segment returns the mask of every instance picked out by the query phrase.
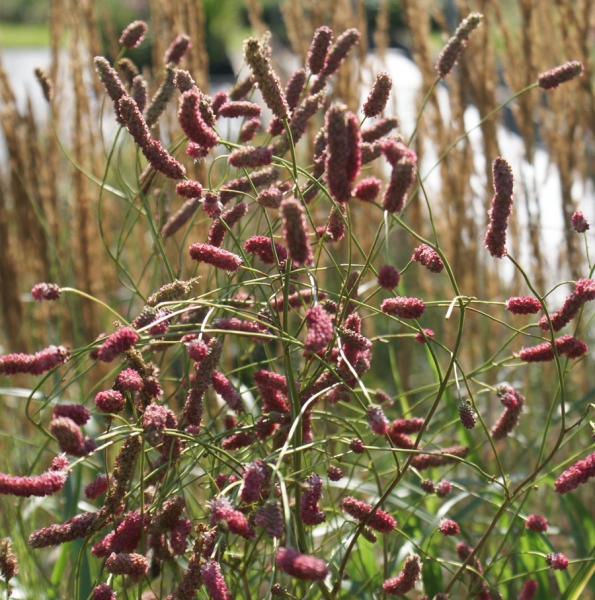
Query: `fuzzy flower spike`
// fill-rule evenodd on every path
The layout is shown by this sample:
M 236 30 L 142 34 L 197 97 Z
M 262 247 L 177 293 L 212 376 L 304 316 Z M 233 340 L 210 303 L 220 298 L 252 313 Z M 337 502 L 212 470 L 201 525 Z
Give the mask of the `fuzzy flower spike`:
M 454 36 L 450 38 L 441 53 L 436 64 L 436 71 L 439 78 L 444 79 L 452 70 L 459 60 L 463 51 L 467 45 L 469 37 L 472 31 L 478 27 L 483 17 L 480 13 L 470 13 L 468 17 L 463 20 L 455 32 Z
M 492 200 L 491 208 L 488 212 L 489 218 L 488 228 L 484 240 L 485 246 L 492 256 L 498 258 L 502 258 L 507 255 L 506 244 L 506 230 L 508 225 L 508 221 L 512 211 L 512 195 L 514 182 L 511 168 L 508 162 L 502 157 L 498 157 L 494 160 L 493 167 L 493 183 L 495 190 L 495 194 Z

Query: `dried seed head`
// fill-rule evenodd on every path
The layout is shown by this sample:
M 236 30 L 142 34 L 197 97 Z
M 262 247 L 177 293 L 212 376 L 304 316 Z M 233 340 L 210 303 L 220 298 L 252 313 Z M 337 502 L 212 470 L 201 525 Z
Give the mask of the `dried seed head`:
M 591 227 L 582 212 L 578 211 L 571 216 L 572 229 L 578 233 L 585 233 Z
M 476 423 L 476 416 L 471 406 L 468 402 L 458 407 L 461 422 L 466 429 L 473 429 Z
M 45 71 L 38 67 L 34 71 L 36 77 L 42 89 L 43 94 L 45 98 L 48 103 L 50 102 L 53 96 L 53 83 Z

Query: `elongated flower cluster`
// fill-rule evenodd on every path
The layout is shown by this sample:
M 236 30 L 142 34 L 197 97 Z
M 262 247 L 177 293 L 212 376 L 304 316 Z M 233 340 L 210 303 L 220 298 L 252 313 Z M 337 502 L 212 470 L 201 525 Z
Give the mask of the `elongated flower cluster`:
M 54 409 L 53 414 L 53 418 L 62 417 L 68 417 L 78 425 L 84 425 L 90 420 L 90 413 L 88 409 L 81 405 L 65 404 L 63 405 L 57 405 Z
M 356 28 L 351 28 L 342 33 L 331 47 L 327 54 L 324 66 L 320 73 L 321 77 L 329 77 L 336 73 L 349 52 L 355 44 L 359 43 L 361 36 L 360 32 Z M 317 93 L 313 89 L 312 93 Z
M 96 499 L 107 491 L 109 486 L 109 481 L 107 475 L 102 473 L 97 476 L 95 480 L 94 480 L 86 486 L 84 492 L 87 499 L 92 500 Z
M 148 563 L 145 557 L 139 554 L 133 553 L 112 553 L 105 562 L 105 567 L 108 572 L 117 575 L 129 575 L 133 580 L 140 579 L 148 570 Z
M 421 570 L 422 564 L 419 556 L 414 554 L 406 559 L 403 569 L 397 577 L 386 580 L 383 584 L 382 588 L 385 593 L 389 595 L 403 595 L 412 590 L 421 576 Z
M 193 260 L 211 265 L 215 267 L 231 273 L 238 271 L 243 263 L 242 259 L 236 254 L 209 244 L 197 243 L 191 245 L 189 249 L 190 255 Z
M 271 163 L 272 157 L 272 149 L 265 147 L 245 147 L 233 151 L 228 158 L 230 165 L 236 168 L 255 168 L 268 165 Z
M 40 375 L 57 367 L 65 363 L 68 359 L 70 354 L 68 349 L 62 346 L 51 346 L 34 354 L 27 354 L 19 353 L 0 356 L 0 375 L 4 375 L 8 376 L 18 374 L 25 374 Z
M 280 264 L 285 261 L 287 257 L 287 249 L 276 242 L 273 242 L 269 237 L 263 236 L 251 236 L 244 244 L 244 250 L 249 254 L 253 254 L 258 256 L 263 263 L 268 264 L 275 264 L 278 260 Z
M 533 297 L 526 296 L 524 297 L 511 297 L 506 302 L 505 309 L 513 314 L 517 315 L 536 314 L 541 310 L 541 303 Z
M 375 177 L 368 177 L 359 181 L 355 186 L 353 190 L 353 196 L 364 202 L 373 202 L 379 196 L 381 185 L 381 181 Z
M 289 107 L 283 93 L 279 79 L 272 68 L 266 51 L 258 40 L 254 38 L 248 38 L 244 43 L 244 52 L 245 60 L 252 70 L 253 76 L 258 84 L 264 100 L 266 104 L 276 117 L 282 120 L 289 118 Z
M 242 486 L 240 492 L 240 496 L 243 501 L 247 503 L 253 503 L 260 499 L 262 487 L 267 477 L 267 467 L 263 460 L 257 459 L 244 467 L 243 480 Z
M 278 568 L 296 579 L 318 581 L 324 580 L 328 574 L 328 568 L 325 562 L 312 556 L 302 554 L 293 548 L 285 547 L 280 547 L 276 556 L 276 561 Z
M 217 145 L 218 138 L 214 131 L 204 122 L 199 109 L 201 98 L 200 93 L 196 90 L 189 90 L 180 96 L 180 103 L 178 113 L 178 118 L 182 129 L 188 137 L 190 141 L 205 149 L 211 148 Z
M 518 392 L 508 385 L 503 385 L 498 388 L 498 392 L 502 405 L 505 407 L 503 412 L 491 430 L 492 439 L 500 440 L 506 437 L 515 429 L 519 422 L 520 415 L 523 409 L 525 398 Z
M 133 49 L 139 46 L 143 40 L 148 30 L 147 24 L 144 21 L 138 20 L 129 24 L 123 31 L 119 40 L 119 43 L 127 49 Z
M 308 52 L 307 61 L 308 67 L 312 74 L 317 75 L 321 72 L 325 64 L 328 51 L 333 39 L 333 32 L 328 26 L 322 26 L 315 31 L 311 45 Z
M 0 538 L 0 572 L 5 582 L 9 582 L 19 572 L 17 558 L 16 554 L 12 551 L 12 542 L 7 538 Z M 12 592 L 8 591 L 8 596 L 10 596 Z
M 423 300 L 415 298 L 399 297 L 384 300 L 379 308 L 386 314 L 396 316 L 403 319 L 418 319 L 425 313 L 425 305 Z
M 0 494 L 22 497 L 29 497 L 33 496 L 42 497 L 52 495 L 59 491 L 63 488 L 69 473 L 65 468 L 69 465 L 67 460 L 64 468 L 58 469 L 51 469 L 38 476 L 22 477 L 0 473 Z
M 243 202 L 239 202 L 220 216 L 219 218 L 214 221 L 209 231 L 208 242 L 211 245 L 217 247 L 221 247 L 226 234 L 230 230 L 245 216 L 248 210 L 248 206 Z
M 584 71 L 584 65 L 579 61 L 569 61 L 555 68 L 540 74 L 538 77 L 538 83 L 541 88 L 545 90 L 553 90 L 563 83 L 570 81 L 578 76 L 582 76 Z
M 426 244 L 422 244 L 414 250 L 411 260 L 415 262 L 418 262 L 428 269 L 431 273 L 439 273 L 444 269 L 444 264 L 438 253 L 427 245 Z
M 306 218 L 304 209 L 300 202 L 293 198 L 289 198 L 282 201 L 280 208 L 283 224 L 283 233 L 288 253 L 292 261 L 298 266 L 311 264 L 313 260 L 312 250 L 309 243 L 308 238 Z
M 455 446 L 444 448 L 440 454 L 419 454 L 414 457 L 411 464 L 420 471 L 426 470 L 430 468 L 442 466 L 459 462 L 458 459 L 462 459 L 469 453 L 470 449 L 469 447 L 455 445 Z
M 485 236 L 484 243 L 486 248 L 494 258 L 503 258 L 506 254 L 506 232 L 510 215 L 512 211 L 512 194 L 514 181 L 511 168 L 507 161 L 502 157 L 498 157 L 494 160 L 493 167 L 493 183 L 495 190 L 495 194 L 492 200 L 491 208 L 488 212 L 489 220 L 488 228 Z
M 269 185 L 275 181 L 279 175 L 279 171 L 273 167 L 266 167 L 266 168 L 256 171 L 247 176 L 232 180 L 220 187 L 220 200 L 223 204 L 227 204 L 231 200 L 242 193 L 253 192 L 253 186 L 257 188 L 262 186 Z
M 560 494 L 565 494 L 575 489 L 580 485 L 587 482 L 590 478 L 595 476 L 595 452 L 586 458 L 577 462 L 571 467 L 562 473 L 555 482 L 555 491 Z
M 471 32 L 478 27 L 483 17 L 480 13 L 470 13 L 468 17 L 463 20 L 440 54 L 435 68 L 438 76 L 442 79 L 446 77 L 452 70 L 457 63 L 468 42 L 469 37 Z
M 322 479 L 316 474 L 312 474 L 306 480 L 307 489 L 302 494 L 300 508 L 300 518 L 305 525 L 317 525 L 327 520 L 324 511 L 317 505 L 322 495 Z
M 364 502 L 349 496 L 342 499 L 340 503 L 341 510 L 347 513 L 354 518 L 361 522 L 366 521 L 367 526 L 381 533 L 388 533 L 396 527 L 397 523 L 395 519 L 390 515 L 382 510 L 378 509 L 370 516 L 372 512 L 372 506 Z
M 389 426 L 389 422 L 383 411 L 382 407 L 375 405 L 370 405 L 366 411 L 368 423 L 373 432 L 378 435 L 384 435 L 388 432 Z
M 189 36 L 185 34 L 179 34 L 173 41 L 167 50 L 164 56 L 164 63 L 166 64 L 170 63 L 179 64 L 187 52 L 192 46 Z
M 560 309 L 550 314 L 551 325 L 554 331 L 559 331 L 577 316 L 584 304 L 595 299 L 595 280 L 591 279 L 580 279 L 576 281 L 575 289 L 570 295 L 566 297 Z M 539 327 L 544 331 L 549 331 L 549 324 L 546 314 L 538 322 Z
M 327 111 L 325 118 L 325 127 L 327 134 L 326 162 L 325 167 L 327 174 L 327 181 L 330 194 L 337 202 L 347 202 L 351 196 L 351 184 L 358 175 L 361 164 L 361 133 L 357 119 L 353 113 L 349 112 L 345 105 L 335 103 Z
M 124 327 L 109 336 L 101 346 L 98 351 L 98 357 L 100 361 L 107 362 L 111 362 L 120 354 L 134 347 L 139 338 L 138 334 L 131 327 Z
M 371 91 L 363 105 L 362 112 L 368 118 L 376 117 L 382 113 L 386 106 L 389 98 L 392 87 L 392 80 L 387 72 L 382 72 L 378 74 Z
M 253 140 L 257 133 L 261 125 L 260 119 L 256 118 L 251 118 L 242 125 L 239 138 L 240 143 L 248 143 Z
M 272 501 L 264 504 L 258 511 L 255 516 L 254 522 L 256 526 L 264 527 L 269 538 L 281 538 L 283 534 L 284 528 L 283 516 L 281 508 L 277 501 Z
M 567 334 L 556 339 L 555 344 L 557 350 L 560 355 L 565 355 L 571 359 L 575 359 L 579 358 L 587 353 L 588 349 L 587 345 L 573 336 Z M 525 362 L 548 362 L 554 360 L 554 354 L 552 346 L 550 342 L 545 342 L 536 346 L 522 349 L 519 354 L 520 358 Z
M 176 89 L 175 81 L 176 77 L 176 71 L 171 64 L 166 67 L 166 73 L 165 78 L 160 87 L 159 87 L 145 111 L 144 115 L 147 127 L 152 128 L 157 122 L 159 118 L 163 113 L 174 94 Z
M 362 130 L 362 142 L 370 144 L 379 140 L 388 134 L 400 124 L 396 117 L 388 117 L 386 118 L 380 119 L 373 124 L 363 129 Z
M 212 559 L 210 559 L 205 562 L 201 568 L 201 574 L 203 582 L 212 600 L 231 600 L 232 596 L 229 592 L 224 579 L 221 573 L 221 569 L 219 563 Z
M 306 350 L 314 353 L 318 353 L 325 350 L 333 337 L 333 323 L 329 314 L 319 304 L 307 310 L 305 317 L 306 324 L 308 328 L 308 334 L 304 346 Z
M 538 582 L 533 579 L 529 579 L 524 582 L 520 595 L 519 593 L 519 600 L 532 600 L 537 592 L 538 586 Z
M 95 513 L 86 512 L 76 516 L 63 523 L 50 526 L 36 531 L 29 536 L 28 543 L 31 548 L 42 548 L 57 545 L 85 537 L 91 533 L 96 527 L 98 528 L 106 520 L 99 512 Z
M 466 429 L 473 429 L 476 423 L 476 416 L 470 404 L 465 404 L 460 406 L 459 407 L 459 414 L 461 422 Z
M 417 172 L 417 156 L 414 151 L 408 148 L 400 142 L 393 140 L 385 140 L 380 146 L 382 152 L 392 166 L 391 177 L 388 185 L 385 190 L 382 201 L 383 208 L 390 213 L 397 214 L 403 210 L 407 196 L 408 190 L 415 180 Z

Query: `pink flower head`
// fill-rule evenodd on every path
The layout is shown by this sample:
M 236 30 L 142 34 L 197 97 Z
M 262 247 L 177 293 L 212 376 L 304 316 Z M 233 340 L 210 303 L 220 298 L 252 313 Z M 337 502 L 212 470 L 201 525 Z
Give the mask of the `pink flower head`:
M 240 496 L 243 501 L 250 504 L 259 500 L 261 495 L 262 487 L 267 475 L 267 467 L 263 460 L 257 459 L 244 467 L 243 476 L 243 482 L 240 492 Z
M 384 118 L 377 121 L 372 125 L 362 130 L 362 141 L 369 144 L 381 139 L 388 134 L 400 124 L 396 117 L 387 117 L 389 118 Z
M 226 91 L 221 91 L 216 93 L 212 100 L 211 105 L 211 109 L 216 118 L 220 116 L 220 111 L 221 107 L 229 101 L 229 96 Z
M 195 163 L 205 158 L 209 155 L 209 148 L 204 147 L 194 142 L 189 142 L 186 152 L 187 155 L 194 159 Z
M 571 359 L 575 359 L 580 357 L 587 353 L 588 349 L 587 345 L 570 334 L 566 334 L 556 339 L 555 344 L 558 353 L 566 356 Z
M 233 508 L 229 501 L 225 498 L 218 498 L 211 501 L 209 504 L 211 514 L 210 521 L 211 526 L 215 526 L 221 521 L 226 521 L 230 532 L 241 536 L 247 539 L 254 539 L 255 533 L 243 513 Z
M 414 252 L 411 258 L 412 261 L 421 263 L 425 267 L 432 273 L 439 273 L 443 270 L 444 266 L 443 262 L 438 253 L 427 245 L 426 244 L 422 244 L 414 250 Z
M 411 419 L 398 419 L 393 422 L 390 428 L 390 431 L 396 433 L 402 433 L 407 434 L 416 433 L 420 431 L 424 423 L 424 419 L 420 418 L 413 418 Z
M 106 413 L 117 413 L 123 410 L 125 404 L 125 400 L 121 393 L 118 391 L 112 389 L 97 393 L 95 397 L 95 403 L 99 411 Z
M 346 226 L 345 222 L 347 217 L 347 212 L 344 204 L 340 204 L 332 207 L 326 227 L 326 232 L 330 238 L 331 241 L 336 242 L 340 241 L 346 235 Z
M 138 392 L 142 389 L 143 385 L 142 377 L 140 375 L 136 370 L 128 368 L 122 371 L 118 376 L 115 383 L 115 388 L 120 391 L 133 393 Z
M 420 557 L 414 554 L 406 559 L 403 569 L 397 577 L 386 580 L 383 584 L 382 588 L 385 593 L 391 595 L 403 595 L 414 589 L 416 583 L 421 576 L 421 562 Z
M 540 74 L 538 77 L 538 82 L 540 87 L 545 90 L 551 90 L 555 89 L 560 85 L 573 79 L 578 76 L 582 76 L 584 71 L 584 65 L 579 61 L 569 61 L 555 68 Z
M 511 297 L 506 302 L 506 310 L 516 315 L 537 314 L 541 309 L 541 303 L 536 299 L 529 296 L 523 297 Z
M 265 504 L 259 509 L 255 516 L 255 525 L 266 528 L 267 535 L 271 538 L 281 538 L 284 530 L 283 515 L 280 507 L 277 501 L 272 501 Z
M 87 512 L 74 517 L 61 524 L 57 524 L 35 531 L 29 536 L 28 543 L 31 548 L 43 548 L 57 545 L 85 537 L 91 533 L 93 528 L 105 522 L 105 518 L 98 512 Z
M 60 298 L 61 294 L 60 288 L 57 284 L 49 283 L 39 283 L 32 287 L 31 293 L 34 299 L 39 302 L 46 300 L 52 301 Z
M 575 489 L 581 484 L 586 483 L 588 479 L 595 476 L 595 452 L 584 459 L 577 462 L 571 467 L 562 473 L 555 482 L 555 491 L 559 494 L 563 494 L 571 491 Z
M 183 131 L 191 141 L 203 148 L 211 148 L 217 145 L 218 141 L 218 137 L 212 129 L 204 122 L 199 109 L 200 99 L 201 101 L 200 93 L 196 90 L 189 90 L 180 96 L 180 103 L 178 113 L 178 120 Z
M 567 557 L 560 553 L 551 553 L 546 556 L 546 561 L 549 566 L 555 570 L 566 570 L 568 566 L 569 562 Z
M 458 62 L 463 51 L 467 45 L 470 33 L 478 27 L 483 17 L 480 13 L 470 13 L 468 17 L 461 22 L 453 37 L 451 37 L 443 49 L 439 57 L 435 67 L 439 78 L 444 79 L 452 70 Z
M 378 508 L 368 519 L 368 517 L 372 511 L 372 506 L 362 501 L 357 500 L 350 496 L 342 499 L 340 503 L 341 509 L 360 522 L 367 520 L 367 525 L 380 533 L 388 533 L 396 528 L 397 522 L 392 516 Z
M 242 399 L 239 393 L 233 386 L 229 380 L 221 373 L 217 371 L 213 371 L 212 380 L 213 389 L 217 392 L 230 408 L 236 412 L 243 412 L 244 410 Z
M 379 196 L 381 185 L 381 181 L 375 177 L 368 177 L 359 181 L 356 185 L 353 191 L 353 196 L 364 202 L 372 202 Z
M 255 341 L 263 343 L 268 343 L 270 340 L 261 336 L 269 332 L 266 326 L 258 322 L 239 319 L 235 317 L 230 317 L 228 318 L 218 318 L 213 321 L 213 328 L 234 332 L 241 332 L 249 334 L 254 334 L 250 337 Z
M 313 260 L 312 250 L 308 242 L 307 223 L 304 209 L 301 203 L 292 197 L 281 201 L 280 210 L 283 222 L 283 233 L 289 256 L 294 263 L 298 266 L 311 264 Z
M 252 432 L 248 431 L 241 431 L 225 438 L 221 443 L 222 449 L 229 451 L 237 450 L 249 446 L 256 440 L 256 436 Z
M 392 87 L 392 80 L 387 72 L 382 72 L 377 75 L 376 80 L 373 85 L 371 91 L 363 105 L 362 111 L 367 118 L 377 117 L 385 108 L 389 98 Z
M 272 149 L 260 146 L 256 147 L 248 146 L 232 151 L 228 159 L 230 165 L 236 168 L 255 168 L 268 165 L 272 162 Z
M 430 329 L 425 328 L 422 330 L 423 334 L 420 332 L 415 335 L 415 341 L 421 344 L 426 344 L 427 342 L 427 338 L 432 338 L 436 337 L 434 331 Z
M 0 473 L 0 495 L 4 494 L 21 497 L 29 497 L 33 496 L 42 497 L 52 495 L 59 491 L 63 488 L 69 473 L 66 469 L 68 462 L 67 461 L 63 469 L 51 469 L 37 476 L 23 477 L 16 476 Z
M 330 194 L 336 202 L 347 202 L 351 196 L 351 184 L 358 175 L 361 163 L 361 133 L 357 120 L 353 114 L 347 110 L 345 105 L 334 103 L 327 111 L 325 117 L 325 126 L 327 133 L 327 143 L 325 168 L 327 173 L 327 181 Z
M 538 581 L 531 579 L 529 579 L 524 582 L 523 587 L 519 596 L 519 600 L 533 600 L 538 588 Z
M 336 466 L 330 466 L 327 470 L 327 474 L 328 478 L 332 481 L 338 481 L 342 479 L 344 475 L 342 469 Z
M 266 264 L 275 264 L 277 261 L 282 262 L 286 260 L 287 256 L 287 250 L 282 246 L 276 242 L 273 242 L 270 237 L 262 236 L 251 236 L 244 244 L 244 250 L 249 254 L 255 254 Z M 274 253 L 272 246 L 275 248 Z
M 49 347 L 32 355 L 30 354 L 17 353 L 0 356 L 0 375 L 4 375 L 8 376 L 20 373 L 39 375 L 65 363 L 69 357 L 69 350 L 62 346 L 49 346 Z
M 103 583 L 93 589 L 93 600 L 116 600 L 116 596 L 114 592 L 110 586 L 105 583 Z
M 326 516 L 323 510 L 319 508 L 318 503 L 322 495 L 322 479 L 317 474 L 313 474 L 304 481 L 308 487 L 302 494 L 300 508 L 300 518 L 305 525 L 318 525 L 326 520 Z
M 418 319 L 425 313 L 425 305 L 423 300 L 415 298 L 399 297 L 384 300 L 379 308 L 386 314 L 396 316 L 403 319 Z
M 218 219 L 214 221 L 209 231 L 208 242 L 211 246 L 221 247 L 226 234 L 230 230 L 236 225 L 239 220 L 245 216 L 248 210 L 247 204 L 243 202 L 240 202 L 221 215 Z
M 329 314 L 318 304 L 307 310 L 305 317 L 306 324 L 308 328 L 308 334 L 304 346 L 306 350 L 315 353 L 321 352 L 325 350 L 333 337 L 333 323 Z
M 285 95 L 290 111 L 293 112 L 298 104 L 304 88 L 307 77 L 305 69 L 299 69 L 290 76 L 285 89 Z
M 233 118 L 255 118 L 261 116 L 261 110 L 260 106 L 254 103 L 245 101 L 239 101 L 235 102 L 231 101 L 225 103 L 219 108 L 218 115 L 222 117 Z
M 382 204 L 383 208 L 390 213 L 397 214 L 403 210 L 407 196 L 408 190 L 415 180 L 417 172 L 417 156 L 415 152 L 400 142 L 393 140 L 387 140 L 379 144 L 382 152 L 392 166 L 391 179 L 383 195 Z
M 420 485 L 421 489 L 427 494 L 431 494 L 435 493 L 435 488 L 434 483 L 430 480 L 421 480 Z
M 355 453 L 358 454 L 362 454 L 365 450 L 364 444 L 362 440 L 358 438 L 355 438 L 350 441 L 349 446 L 350 450 Z
M 131 553 L 112 553 L 107 559 L 105 563 L 105 567 L 108 572 L 117 575 L 128 575 L 135 580 L 139 579 L 148 572 L 148 563 L 145 557 L 139 554 Z
M 285 376 L 270 371 L 260 370 L 255 372 L 253 376 L 254 381 L 259 389 L 268 388 L 279 391 L 286 394 L 288 390 L 287 385 L 287 380 Z
M 446 536 L 452 536 L 456 535 L 460 533 L 460 529 L 458 524 L 454 521 L 449 519 L 444 518 L 438 523 L 437 528 L 439 532 Z
M 572 294 L 566 297 L 561 308 L 550 315 L 551 323 L 554 331 L 558 331 L 568 324 L 573 318 L 577 316 L 584 303 L 595 299 L 595 280 L 591 279 L 578 279 L 575 284 L 575 289 Z M 538 324 L 543 331 L 549 331 L 549 323 L 545 314 L 539 321 Z
M 90 420 L 90 413 L 88 409 L 81 405 L 67 404 L 65 405 L 57 405 L 54 409 L 53 414 L 53 418 L 62 417 L 67 417 L 74 421 L 78 425 L 84 425 Z
M 333 32 L 328 26 L 322 26 L 315 31 L 311 45 L 308 52 L 307 63 L 309 69 L 312 74 L 317 75 L 321 72 L 325 64 L 326 59 L 329 47 L 333 39 Z
M 460 420 L 463 425 L 466 429 L 473 429 L 476 423 L 476 416 L 470 404 L 466 403 L 466 404 L 459 406 L 459 412 Z
M 276 560 L 278 568 L 293 577 L 302 580 L 321 581 L 325 579 L 328 574 L 328 568 L 325 562 L 312 556 L 301 554 L 295 549 L 287 547 L 280 547 L 277 553 Z
M 201 567 L 201 571 L 202 580 L 209 594 L 210 600 L 231 600 L 232 596 L 229 592 L 224 579 L 221 573 L 221 569 L 219 564 L 216 560 L 208 559 Z
M 272 186 L 260 192 L 257 197 L 257 202 L 262 206 L 266 208 L 277 209 L 280 207 L 281 202 L 283 198 L 283 193 L 279 187 Z
M 323 68 L 320 72 L 321 77 L 331 77 L 337 71 L 349 52 L 355 44 L 359 43 L 361 36 L 360 32 L 356 28 L 351 28 L 342 33 L 331 47 L 326 57 L 325 63 Z
M 493 257 L 500 258 L 506 257 L 506 230 L 508 225 L 508 221 L 512 211 L 512 194 L 514 181 L 511 168 L 508 162 L 502 157 L 498 157 L 494 160 L 493 167 L 493 183 L 495 190 L 495 194 L 492 200 L 491 208 L 488 212 L 489 218 L 488 228 L 484 240 L 485 246 Z
M 185 553 L 187 546 L 187 539 L 192 529 L 192 524 L 190 520 L 186 518 L 180 518 L 172 527 L 170 535 L 170 543 L 174 556 L 181 556 Z
M 60 471 L 65 470 L 69 467 L 69 462 L 65 454 L 59 454 L 52 460 L 51 471 Z
M 518 392 L 508 385 L 503 385 L 498 388 L 498 394 L 505 409 L 496 423 L 492 428 L 490 432 L 494 440 L 499 440 L 508 436 L 514 429 L 518 425 L 520 416 L 526 399 Z
M 111 362 L 121 353 L 133 348 L 139 338 L 138 334 L 131 327 L 124 327 L 109 336 L 99 349 L 98 352 L 98 359 L 104 362 Z
M 578 233 L 584 233 L 589 230 L 590 226 L 588 222 L 584 216 L 582 212 L 578 211 L 571 216 L 572 229 Z
M 207 192 L 204 197 L 203 204 L 202 202 L 203 210 L 212 218 L 216 218 L 220 216 L 222 212 L 223 205 L 220 198 L 220 195 L 215 193 Z
M 138 47 L 143 40 L 148 30 L 148 26 L 144 21 L 136 20 L 129 24 L 123 31 L 119 40 L 119 43 L 127 49 L 133 49 Z
M 104 57 L 98 56 L 94 58 L 94 65 L 100 79 L 104 86 L 106 91 L 113 103 L 116 120 L 123 126 L 124 122 L 120 113 L 119 101 L 123 98 L 127 97 L 128 95 L 116 71 Z
M 384 435 L 388 432 L 389 426 L 389 422 L 380 406 L 372 405 L 367 408 L 367 415 L 368 423 L 373 432 L 378 435 Z
M 391 290 L 397 287 L 400 281 L 400 275 L 396 268 L 390 265 L 382 265 L 378 271 L 378 285 L 383 288 Z
M 441 480 L 436 486 L 436 492 L 439 497 L 445 497 L 451 493 L 452 489 L 452 485 L 449 481 L 445 480 Z
M 239 139 L 240 143 L 248 143 L 253 140 L 261 125 L 261 122 L 259 118 L 251 118 L 245 122 L 242 126 L 240 133 Z
M 180 182 L 176 186 L 176 194 L 187 199 L 200 198 L 202 194 L 202 185 L 198 181 L 189 180 Z
M 540 533 L 545 533 L 548 529 L 548 525 L 547 521 L 544 517 L 534 514 L 530 514 L 525 521 L 525 525 L 527 529 Z
M 233 273 L 239 270 L 243 263 L 242 259 L 238 255 L 218 247 L 207 244 L 199 243 L 195 243 L 190 246 L 189 250 L 191 258 L 199 262 L 203 262 L 228 272 Z
M 86 486 L 84 492 L 87 499 L 92 500 L 96 499 L 103 494 L 108 490 L 109 483 L 107 475 L 102 473 L 97 476 L 95 480 L 94 480 Z
M 166 64 L 170 63 L 179 64 L 187 52 L 192 46 L 189 36 L 185 34 L 181 34 L 175 38 L 164 55 L 164 63 Z
M 59 417 L 52 420 L 49 425 L 49 431 L 58 441 L 61 450 L 66 453 L 74 456 L 81 457 L 89 453 L 85 443 L 81 429 L 74 421 L 66 417 Z

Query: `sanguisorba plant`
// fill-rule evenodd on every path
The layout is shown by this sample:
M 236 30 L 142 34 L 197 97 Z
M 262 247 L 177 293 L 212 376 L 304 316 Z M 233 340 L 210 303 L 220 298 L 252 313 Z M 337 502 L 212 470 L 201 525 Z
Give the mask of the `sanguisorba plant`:
M 35 476 L 0 475 L 0 493 L 23 497 L 57 495 L 75 468 L 95 475 L 84 489 L 86 512 L 25 534 L 36 553 L 83 537 L 82 552 L 92 554 L 93 598 L 214 598 L 373 598 L 423 593 L 425 598 L 549 598 L 550 587 L 567 583 L 548 574 L 569 568 L 569 560 L 543 540 L 549 524 L 542 514 L 526 514 L 534 484 L 543 474 L 560 470 L 554 491 L 565 495 L 595 474 L 595 455 L 556 465 L 558 453 L 577 423 L 568 424 L 565 382 L 571 367 L 584 362 L 588 347 L 574 335 L 556 333 L 581 318 L 584 303 L 595 299 L 595 281 L 584 277 L 554 313 L 506 248 L 506 230 L 513 208 L 513 172 L 504 157 L 493 164 L 494 195 L 485 238 L 485 249 L 496 259 L 508 258 L 524 277 L 532 295 L 499 302 L 463 296 L 437 238 L 424 239 L 406 223 L 407 200 L 424 191 L 415 153 L 397 132 L 397 119 L 381 118 L 393 85 L 387 73 L 379 74 L 359 116 L 327 96 L 327 86 L 361 35 L 353 28 L 336 37 L 327 26 L 316 30 L 305 68 L 294 72 L 284 89 L 272 67 L 267 40 L 247 39 L 243 47 L 250 77 L 210 99 L 178 65 L 191 41 L 181 34 L 166 53 L 166 81 L 151 100 L 141 74 L 124 80 L 104 57 L 95 58 L 96 71 L 112 103 L 119 130 L 113 149 L 129 134 L 139 152 L 133 164 L 146 165 L 130 190 L 130 207 L 154 237 L 154 267 L 171 279 L 143 300 L 144 308 L 129 320 L 119 314 L 113 330 L 83 348 L 49 347 L 33 355 L 11 354 L 0 357 L 0 375 L 46 375 L 39 388 L 58 370 L 61 378 L 33 419 L 56 452 L 49 468 Z M 499 355 L 517 338 L 528 346 L 517 353 L 466 369 L 461 358 L 466 339 L 465 316 L 470 311 L 497 320 L 512 333 Z M 375 347 L 397 343 L 423 346 L 428 364 L 418 388 L 392 396 L 366 380 L 387 383 L 386 368 L 374 364 Z M 503 467 L 508 442 L 532 402 L 550 403 L 537 462 Z M 554 361 L 558 388 L 533 398 L 506 378 L 527 363 Z M 452 71 L 482 15 L 470 14 L 438 57 L 436 84 Z M 450 297 L 436 303 L 398 293 L 409 271 L 417 268 L 416 277 L 443 277 Z M 101 362 L 114 368 L 94 394 L 94 407 L 64 402 L 84 371 Z M 392 266 L 383 242 L 396 227 L 416 241 L 414 254 L 404 269 Z M 150 131 L 178 93 L 178 119 L 184 135 L 165 147 Z M 154 192 L 172 188 L 184 203 L 166 222 L 157 223 L 153 213 Z M 573 61 L 541 75 L 532 88 L 552 89 L 582 73 L 582 64 Z M 458 321 L 450 347 L 423 324 L 427 312 Z M 300 164 L 298 143 L 310 125 L 318 123 L 313 165 Z M 0 568 L 8 586 L 18 570 L 8 537 L 0 545 Z M 75 290 L 43 282 L 31 290 L 36 301 L 56 301 Z M 474 481 L 491 484 L 490 509 L 475 520 Z M 354 217 L 377 222 L 376 234 L 365 245 L 352 234 Z M 147 27 L 137 20 L 122 33 L 123 52 L 141 43 Z M 188 179 L 179 151 L 209 166 L 203 181 Z M 185 229 L 179 271 L 171 265 L 168 244 Z M 256 87 L 274 117 L 261 133 L 261 106 L 251 101 Z M 478 311 L 483 303 L 519 316 L 513 323 Z M 374 160 L 391 171 L 388 183 L 364 174 Z M 484 398 L 499 397 L 503 411 L 491 424 Z M 221 137 L 228 119 L 242 120 L 235 140 Z M 207 239 L 196 239 L 195 221 L 211 219 Z M 92 438 L 85 435 L 90 419 L 105 430 Z M 581 235 L 590 227 L 579 212 L 573 222 Z M 78 598 L 79 561 L 68 596 Z M 454 518 L 455 496 L 468 507 Z M 111 151 L 105 176 L 119 167 Z M 553 427 L 555 413 L 562 414 L 558 432 Z M 537 325 L 527 316 L 543 312 Z

